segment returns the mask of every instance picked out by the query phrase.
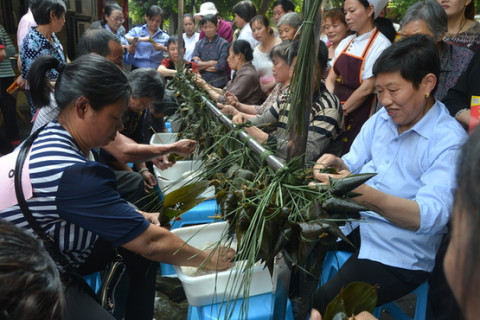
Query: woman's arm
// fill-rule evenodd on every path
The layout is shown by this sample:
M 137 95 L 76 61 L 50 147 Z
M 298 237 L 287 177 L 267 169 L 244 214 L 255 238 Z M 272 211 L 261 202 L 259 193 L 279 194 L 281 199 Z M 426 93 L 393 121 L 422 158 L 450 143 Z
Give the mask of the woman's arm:
M 223 270 L 233 266 L 231 261 L 234 257 L 236 252 L 232 249 L 227 249 L 223 247 L 216 250 L 214 254 L 210 255 L 210 251 L 202 251 L 187 244 L 177 236 L 164 228 L 154 225 L 150 225 L 144 232 L 134 239 L 122 246 L 128 250 L 139 254 L 150 260 L 167 263 L 175 265 L 192 266 L 197 267 L 205 263 L 205 269 L 218 270 Z
M 171 144 L 165 145 L 157 145 L 139 144 L 120 133 L 117 133 L 116 139 L 103 148 L 118 160 L 124 162 L 130 162 L 147 161 L 166 154 L 175 153 L 181 156 L 188 156 L 193 152 L 196 146 L 196 142 L 192 140 L 181 140 Z
M 169 69 L 163 65 L 161 63 L 160 65 L 157 69 L 157 70 L 162 76 L 167 77 L 173 77 L 177 74 L 177 70 L 173 69 Z

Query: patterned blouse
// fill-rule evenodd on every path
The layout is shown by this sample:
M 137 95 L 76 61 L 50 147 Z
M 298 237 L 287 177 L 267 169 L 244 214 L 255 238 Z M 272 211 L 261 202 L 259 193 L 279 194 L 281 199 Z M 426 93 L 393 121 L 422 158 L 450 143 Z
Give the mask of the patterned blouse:
M 214 39 L 210 42 L 207 38 L 203 38 L 196 43 L 194 51 L 192 55 L 194 57 L 199 57 L 203 61 L 215 60 L 219 62 L 214 67 L 218 72 L 210 72 L 202 70 L 201 75 L 204 80 L 211 85 L 218 88 L 224 88 L 230 78 L 227 72 L 228 43 L 226 40 L 216 35 Z
M 455 85 L 459 77 L 466 69 L 474 54 L 472 51 L 460 46 L 443 43 L 442 50 L 440 57 L 441 67 L 435 94 L 434 93 L 436 99 L 441 101 L 446 95 L 448 90 Z
M 464 32 L 454 35 L 447 35 L 444 39 L 444 41 L 450 44 L 465 47 L 473 51 L 473 52 L 477 52 L 480 48 L 480 23 L 476 21 L 473 26 Z
M 22 77 L 27 80 L 28 73 L 33 62 L 40 56 L 51 55 L 60 61 L 65 63 L 66 61 L 62 46 L 56 35 L 52 34 L 52 43 L 46 37 L 36 30 L 36 27 L 32 27 L 29 33 L 25 37 L 22 43 L 21 51 Z M 49 80 L 54 81 L 58 78 L 58 72 L 52 68 L 47 74 Z

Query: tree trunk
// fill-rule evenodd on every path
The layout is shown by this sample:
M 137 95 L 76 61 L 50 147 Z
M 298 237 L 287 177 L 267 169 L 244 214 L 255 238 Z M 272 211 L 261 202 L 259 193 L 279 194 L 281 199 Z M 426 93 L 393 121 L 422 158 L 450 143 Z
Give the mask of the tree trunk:
M 269 0 L 262 0 L 262 1 L 257 11 L 258 15 L 259 14 L 265 15 L 269 9 L 271 1 Z

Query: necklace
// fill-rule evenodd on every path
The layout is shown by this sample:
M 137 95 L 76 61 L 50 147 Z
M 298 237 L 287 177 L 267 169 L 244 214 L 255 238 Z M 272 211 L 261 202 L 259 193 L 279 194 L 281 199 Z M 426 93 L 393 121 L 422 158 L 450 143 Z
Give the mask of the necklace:
M 454 37 L 460 34 L 464 28 L 468 20 L 468 19 L 464 17 L 464 18 L 461 25 L 460 26 L 460 27 L 456 33 L 452 33 L 448 32 L 448 34 L 452 37 Z

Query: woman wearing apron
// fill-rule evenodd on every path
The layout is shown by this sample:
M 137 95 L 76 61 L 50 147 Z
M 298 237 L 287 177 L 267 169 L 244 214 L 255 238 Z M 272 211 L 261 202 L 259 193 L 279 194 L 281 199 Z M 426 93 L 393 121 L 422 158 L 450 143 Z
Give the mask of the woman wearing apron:
M 391 43 L 374 25 L 374 19 L 384 7 L 387 2 L 386 0 L 345 0 L 344 7 L 346 21 L 351 31 L 356 33 L 341 41 L 336 50 L 333 67 L 328 75 L 326 82 L 327 88 L 336 95 L 342 102 L 345 119 L 345 133 L 343 153 L 347 153 L 353 141 L 363 124 L 370 116 L 374 102 L 374 89 L 375 81 L 372 71 L 373 65 L 378 57 Z

